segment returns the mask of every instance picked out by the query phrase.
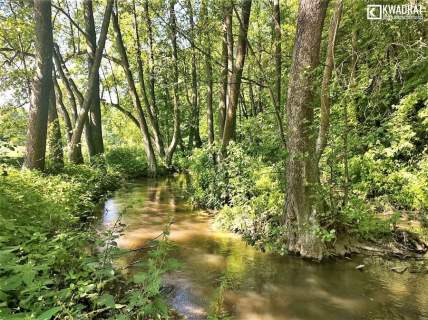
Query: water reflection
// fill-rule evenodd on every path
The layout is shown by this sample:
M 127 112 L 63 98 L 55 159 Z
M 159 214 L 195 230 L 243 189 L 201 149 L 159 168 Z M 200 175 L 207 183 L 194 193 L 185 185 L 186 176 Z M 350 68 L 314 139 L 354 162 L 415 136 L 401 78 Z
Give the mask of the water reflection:
M 123 212 L 122 220 L 127 226 L 123 235 L 117 241 L 120 247 L 130 249 L 141 247 L 148 241 L 161 233 L 165 224 L 172 219 L 170 239 L 177 244 L 177 250 L 171 254 L 183 263 L 183 267 L 178 271 L 168 274 L 164 280 L 166 284 L 174 287 L 170 300 L 171 304 L 190 319 L 204 319 L 208 314 L 223 315 L 228 314 L 238 319 L 428 319 L 428 276 L 405 273 L 401 275 L 373 267 L 363 272 L 354 269 L 360 261 L 342 261 L 337 263 L 317 264 L 290 257 L 281 257 L 258 252 L 252 247 L 248 246 L 235 235 L 216 231 L 211 229 L 208 216 L 204 212 L 192 209 L 183 199 L 182 186 L 186 181 L 182 177 L 177 179 L 149 180 L 129 184 L 105 204 L 104 224 L 111 224 L 118 216 L 118 212 Z M 138 253 L 128 258 L 127 264 L 141 258 Z

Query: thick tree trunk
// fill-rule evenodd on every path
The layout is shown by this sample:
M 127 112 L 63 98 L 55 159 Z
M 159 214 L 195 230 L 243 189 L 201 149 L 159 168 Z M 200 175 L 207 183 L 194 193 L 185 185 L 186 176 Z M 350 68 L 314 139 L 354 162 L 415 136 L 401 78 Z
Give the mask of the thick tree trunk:
M 207 116 L 208 138 L 208 142 L 211 146 L 214 142 L 214 126 L 213 103 L 213 87 L 212 66 L 212 62 L 210 34 L 209 35 L 208 15 L 206 1 L 203 0 L 201 4 L 201 14 L 203 25 L 205 37 L 205 49 L 207 53 L 205 56 L 205 70 L 207 86 L 207 94 L 206 98 L 207 108 Z
M 169 166 L 171 165 L 173 155 L 177 146 L 181 140 L 180 123 L 179 95 L 178 70 L 178 61 L 177 38 L 177 31 L 175 10 L 174 8 L 176 1 L 172 0 L 170 3 L 170 31 L 172 51 L 173 69 L 174 96 L 174 124 L 173 135 L 170 144 L 166 153 L 166 165 Z
M 44 170 L 45 166 L 46 146 L 46 141 L 48 122 L 49 102 L 51 91 L 53 90 L 52 81 L 52 60 L 53 42 L 51 12 L 51 1 L 47 0 L 34 0 L 35 42 L 35 58 L 36 74 L 33 80 L 31 103 L 27 136 L 25 167 L 32 169 Z
M 316 149 L 317 171 L 319 171 L 319 162 L 323 152 L 327 144 L 328 134 L 330 122 L 330 103 L 329 90 L 332 73 L 334 66 L 334 50 L 337 31 L 340 21 L 343 5 L 343 1 L 338 1 L 329 27 L 327 49 L 326 58 L 323 75 L 321 91 L 320 123 L 316 145 Z M 317 173 L 318 177 L 319 173 Z
M 64 165 L 63 146 L 59 120 L 57 111 L 55 91 L 52 88 L 50 95 L 50 101 L 48 117 L 48 151 L 49 149 L 48 157 L 52 170 L 60 170 Z
M 81 142 L 81 137 L 91 104 L 92 98 L 96 89 L 96 78 L 100 76 L 98 73 L 105 44 L 113 6 L 113 0 L 108 0 L 104 15 L 101 29 L 98 44 L 91 69 L 87 87 L 84 97 L 84 102 L 79 114 L 69 147 L 69 160 L 74 163 L 79 163 L 79 156 L 78 149 Z
M 92 149 L 89 154 L 91 158 L 104 153 L 104 146 L 102 132 L 102 123 L 101 116 L 99 84 L 100 84 L 99 73 L 97 70 L 94 79 L 94 91 L 91 100 L 91 106 L 88 114 L 87 133 L 92 145 Z M 94 62 L 96 47 L 96 33 L 93 13 L 92 0 L 84 0 L 85 30 L 88 36 L 87 40 L 88 44 L 87 49 L 88 55 L 87 59 L 88 69 L 90 71 Z
M 159 124 L 155 98 L 152 98 L 150 103 L 146 87 L 144 73 L 143 61 L 141 57 L 141 48 L 139 32 L 138 27 L 138 22 L 135 4 L 135 1 L 133 1 L 133 10 L 134 26 L 136 37 L 137 61 L 138 75 L 140 87 L 140 91 L 145 105 L 148 113 L 150 122 L 153 129 L 154 142 L 161 158 L 165 158 L 165 152 L 163 140 L 161 133 Z M 154 81 L 150 80 L 150 87 L 153 83 L 153 91 L 151 95 L 153 97 L 155 96 L 154 91 Z M 150 55 L 152 55 L 152 51 L 150 48 Z M 146 16 L 150 13 L 145 12 Z M 151 26 L 147 28 L 151 30 Z
M 121 62 L 126 78 L 131 96 L 134 107 L 136 109 L 143 139 L 143 142 L 148 163 L 149 167 L 149 170 L 152 175 L 156 175 L 156 158 L 151 141 L 149 131 L 143 109 L 138 94 L 130 67 L 126 49 L 124 45 L 118 18 L 117 13 L 113 12 L 112 14 L 113 26 L 115 34 L 117 48 L 121 58 Z
M 238 46 L 237 44 L 236 62 L 232 70 L 232 74 L 229 83 L 227 110 L 224 130 L 223 134 L 222 147 L 223 151 L 225 151 L 230 141 L 235 135 L 236 112 L 241 83 L 241 81 L 247 49 L 247 37 L 252 0 L 242 0 L 242 12 L 241 23 L 239 31 Z
M 315 144 L 313 123 L 314 113 L 314 72 L 319 64 L 319 58 L 322 29 L 326 13 L 327 0 L 302 0 L 299 6 L 296 37 L 295 41 L 288 88 L 288 97 L 286 106 L 288 115 L 288 142 L 287 181 L 286 198 L 284 212 L 286 234 L 288 251 L 299 254 L 304 257 L 319 259 L 323 258 L 324 248 L 323 244 L 316 233 L 319 227 L 316 193 L 317 182 L 316 173 Z

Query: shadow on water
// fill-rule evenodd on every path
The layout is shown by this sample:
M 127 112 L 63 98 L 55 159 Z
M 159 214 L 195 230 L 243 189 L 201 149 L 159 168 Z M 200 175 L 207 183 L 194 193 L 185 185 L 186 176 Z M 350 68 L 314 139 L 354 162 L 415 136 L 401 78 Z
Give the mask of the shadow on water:
M 396 274 L 374 267 L 361 273 L 354 268 L 361 261 L 342 261 L 318 264 L 291 257 L 282 257 L 260 252 L 245 244 L 237 235 L 213 230 L 210 225 L 210 219 L 202 210 L 193 210 L 184 197 L 183 186 L 186 179 L 179 177 L 159 180 L 151 179 L 129 183 L 104 204 L 102 224 L 106 227 L 112 226 L 122 211 L 121 221 L 127 225 L 123 235 L 117 241 L 119 247 L 127 249 L 138 248 L 161 233 L 165 224 L 172 218 L 170 239 L 177 244 L 177 248 L 171 255 L 181 261 L 183 267 L 165 276 L 164 283 L 174 288 L 169 298 L 172 306 L 189 319 L 203 319 L 208 315 L 221 316 L 228 315 L 235 319 L 367 319 L 428 319 L 428 276 L 412 274 Z M 128 257 L 129 263 L 141 258 L 138 253 Z

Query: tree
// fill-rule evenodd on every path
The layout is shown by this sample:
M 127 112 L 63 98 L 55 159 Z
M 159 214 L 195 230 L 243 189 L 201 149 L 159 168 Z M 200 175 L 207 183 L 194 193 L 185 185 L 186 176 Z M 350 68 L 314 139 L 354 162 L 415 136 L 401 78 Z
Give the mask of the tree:
M 288 118 L 288 155 L 286 171 L 287 184 L 285 205 L 284 209 L 285 229 L 288 251 L 296 253 L 309 258 L 321 259 L 323 255 L 323 244 L 316 234 L 319 224 L 316 196 L 317 178 L 317 164 L 314 153 L 315 147 L 313 122 L 315 105 L 314 96 L 315 69 L 318 67 L 322 29 L 326 13 L 327 0 L 302 0 L 299 5 L 297 21 L 297 28 L 288 87 L 288 95 L 286 107 Z
M 81 142 L 81 138 L 91 104 L 91 99 L 93 96 L 97 84 L 95 80 L 99 77 L 98 71 L 100 66 L 102 55 L 106 41 L 108 28 L 114 0 L 108 0 L 105 11 L 99 38 L 98 44 L 90 73 L 87 86 L 84 97 L 83 103 L 79 114 L 76 123 L 69 146 L 68 156 L 70 161 L 74 163 L 80 163 L 79 148 Z
M 63 168 L 64 164 L 63 149 L 61 131 L 60 124 L 58 116 L 57 108 L 55 91 L 53 85 L 50 94 L 50 100 L 48 118 L 48 142 L 49 158 L 51 166 L 53 170 L 58 170 Z
M 116 45 L 121 59 L 121 64 L 125 73 L 126 78 L 129 89 L 134 107 L 137 110 L 138 120 L 143 138 L 143 142 L 146 154 L 149 167 L 149 171 L 152 175 L 156 175 L 156 158 L 151 141 L 148 127 L 145 116 L 138 93 L 135 84 L 133 76 L 131 71 L 127 54 L 124 44 L 121 32 L 117 13 L 113 12 L 112 14 L 113 26 L 115 34 L 116 41 Z
M 212 67 L 211 40 L 209 26 L 208 10 L 207 5 L 205 0 L 203 0 L 201 4 L 201 13 L 202 27 L 204 31 L 205 39 L 205 49 L 206 53 L 205 58 L 205 70 L 207 90 L 206 100 L 207 108 L 207 115 L 208 137 L 208 142 L 210 145 L 214 143 L 214 124 L 213 101 L 213 84 Z M 223 103 L 225 102 L 224 97 L 221 97 Z
M 192 148 L 194 143 L 196 147 L 200 147 L 202 145 L 202 141 L 200 137 L 199 126 L 199 100 L 197 66 L 197 61 L 195 43 L 195 27 L 193 10 L 193 6 L 191 0 L 187 0 L 187 5 L 190 30 L 191 56 L 191 73 L 192 85 L 191 89 L 192 93 L 191 98 L 192 112 L 190 120 L 189 147 Z
M 337 1 L 336 7 L 330 25 L 328 34 L 326 58 L 323 75 L 321 90 L 321 97 L 320 120 L 319 130 L 317 139 L 315 152 L 317 164 L 317 172 L 319 167 L 319 162 L 323 152 L 327 144 L 328 133 L 330 122 L 330 108 L 329 87 L 334 66 L 334 51 L 337 31 L 342 13 L 343 3 L 342 1 Z M 319 173 L 317 173 L 318 177 Z
M 51 1 L 45 0 L 34 0 L 35 44 L 36 73 L 32 85 L 32 94 L 30 108 L 27 137 L 25 167 L 32 169 L 44 170 L 45 166 L 46 145 L 46 141 L 48 122 L 48 116 L 51 92 L 53 90 L 52 81 L 52 62 L 53 40 L 51 14 Z
M 169 9 L 170 13 L 170 19 L 169 23 L 170 29 L 170 35 L 172 50 L 171 49 L 172 55 L 173 71 L 173 86 L 174 90 L 173 97 L 174 101 L 173 106 L 173 117 L 174 121 L 173 130 L 173 135 L 169 146 L 166 153 L 166 165 L 170 166 L 172 161 L 172 157 L 178 144 L 181 139 L 180 123 L 179 94 L 178 62 L 177 35 L 177 28 L 175 10 L 175 0 L 171 0 Z
M 155 89 L 154 68 L 153 45 L 151 21 L 147 1 L 145 1 L 144 8 L 144 12 L 146 19 L 149 41 L 149 59 L 150 63 L 149 74 L 150 77 L 149 82 L 149 91 L 151 99 L 149 99 L 149 95 L 146 88 L 144 73 L 143 61 L 141 56 L 142 52 L 138 27 L 137 11 L 136 10 L 135 1 L 133 1 L 133 10 L 134 26 L 136 38 L 136 53 L 138 72 L 138 77 L 140 86 L 140 90 L 149 118 L 153 130 L 154 142 L 159 154 L 161 158 L 165 158 L 165 151 L 162 134 L 161 133 L 158 118 L 158 111 L 156 102 Z
M 88 120 L 85 132 L 89 141 L 88 145 L 89 151 L 90 158 L 104 153 L 104 145 L 102 131 L 102 127 L 100 103 L 100 95 L 99 88 L 100 80 L 98 71 L 97 71 L 94 78 L 94 90 L 91 99 L 91 106 L 88 115 Z M 96 50 L 96 34 L 93 10 L 92 0 L 84 0 L 83 3 L 84 7 L 85 25 L 85 30 L 88 37 L 87 42 L 88 43 L 87 50 L 87 60 L 88 70 L 91 71 L 94 61 Z
M 239 34 L 237 47 L 236 60 L 233 65 L 232 72 L 229 82 L 229 86 L 227 102 L 227 109 L 224 129 L 222 143 L 222 149 L 225 151 L 230 141 L 235 134 L 236 112 L 240 90 L 242 76 L 245 60 L 247 48 L 247 37 L 252 0 L 243 0 L 242 5 L 241 22 L 239 30 Z
M 230 52 L 233 58 L 233 50 L 231 47 L 232 43 L 230 42 L 230 38 L 233 42 L 232 31 L 232 6 L 225 4 L 223 6 L 223 15 L 224 15 L 222 27 L 223 34 L 222 41 L 222 50 L 221 61 L 222 63 L 220 79 L 221 84 L 219 93 L 220 95 L 219 99 L 218 118 L 218 124 L 219 132 L 218 136 L 222 139 L 224 130 L 224 125 L 226 117 L 227 99 L 227 95 L 229 84 L 228 80 L 229 76 L 229 68 L 232 68 L 232 65 L 229 66 L 229 62 Z

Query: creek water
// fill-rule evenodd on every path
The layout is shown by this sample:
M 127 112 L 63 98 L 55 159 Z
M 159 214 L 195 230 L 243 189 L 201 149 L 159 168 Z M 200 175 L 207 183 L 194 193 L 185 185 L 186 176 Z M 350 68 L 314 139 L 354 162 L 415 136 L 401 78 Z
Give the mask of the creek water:
M 108 228 L 120 217 L 122 223 L 126 224 L 124 232 L 117 240 L 118 246 L 125 249 L 135 249 L 143 246 L 161 233 L 166 223 L 172 219 L 169 239 L 176 245 L 170 255 L 181 262 L 181 268 L 164 276 L 165 286 L 173 288 L 168 296 L 169 302 L 179 313 L 190 319 L 201 319 L 220 314 L 236 319 L 254 320 L 297 319 L 428 319 L 428 275 L 407 273 L 397 274 L 380 267 L 372 266 L 360 272 L 354 268 L 362 262 L 359 258 L 319 264 L 292 257 L 263 253 L 248 245 L 237 236 L 231 233 L 213 230 L 210 216 L 204 211 L 192 209 L 185 197 L 184 189 L 185 177 L 166 178 L 168 179 L 148 179 L 127 184 L 103 204 L 102 224 Z M 125 265 L 141 258 L 142 253 L 137 252 L 117 262 Z

